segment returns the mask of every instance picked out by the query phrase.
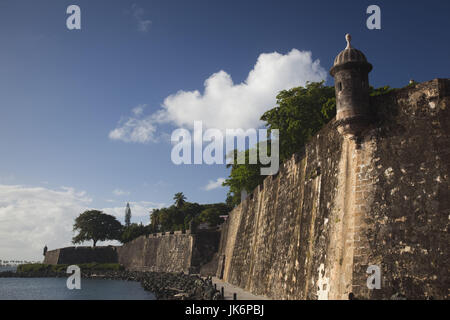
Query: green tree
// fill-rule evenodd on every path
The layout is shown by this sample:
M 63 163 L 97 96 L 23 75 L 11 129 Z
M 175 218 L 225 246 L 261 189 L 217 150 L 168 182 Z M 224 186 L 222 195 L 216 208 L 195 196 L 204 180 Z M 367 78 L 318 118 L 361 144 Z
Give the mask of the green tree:
M 140 224 L 133 223 L 128 226 L 126 226 L 123 230 L 121 237 L 121 241 L 122 243 L 126 243 L 131 241 L 143 235 L 150 233 L 150 232 L 149 228 Z
M 159 217 L 160 213 L 160 209 L 153 209 L 150 214 L 150 223 L 151 229 L 155 232 L 156 232 L 160 231 L 161 226 Z
M 210 204 L 203 204 L 184 202 L 182 206 L 180 207 L 173 205 L 167 208 L 154 209 L 151 214 L 151 222 L 149 227 L 148 227 L 151 232 L 156 232 L 160 231 L 164 232 L 168 231 L 185 230 L 189 229 L 190 221 L 197 225 L 200 221 L 200 214 L 206 209 L 213 208 L 220 215 L 226 215 L 232 208 L 228 205 L 224 203 Z
M 181 215 L 178 217 L 183 220 L 182 221 L 181 229 L 187 230 L 189 227 L 190 222 L 196 218 L 201 212 L 204 208 L 204 206 L 197 203 L 194 203 L 186 202 L 180 210 Z M 180 222 L 179 220 L 176 222 Z
M 122 230 L 122 226 L 118 220 L 113 216 L 109 215 L 97 210 L 88 210 L 79 215 L 75 220 L 73 230 L 79 233 L 71 240 L 74 244 L 92 240 L 95 248 L 97 241 L 114 240 L 120 240 Z
M 280 137 L 280 162 L 283 162 L 292 156 L 292 154 L 301 150 L 308 140 L 312 137 L 327 123 L 335 116 L 336 111 L 335 88 L 330 86 L 324 86 L 324 82 L 307 83 L 305 87 L 299 87 L 288 90 L 281 91 L 277 96 L 277 107 L 266 112 L 262 115 L 261 120 L 265 121 L 268 130 L 278 129 Z
M 131 225 L 131 211 L 129 203 L 128 202 L 125 210 L 125 226 L 127 226 L 127 227 Z
M 228 186 L 229 190 L 227 199 L 227 203 L 230 207 L 240 204 L 241 195 L 241 191 L 245 189 L 248 193 L 252 191 L 260 184 L 261 184 L 266 176 L 262 176 L 260 173 L 261 166 L 258 160 L 257 164 L 249 164 L 249 150 L 243 151 L 245 158 L 245 164 L 237 164 L 237 156 L 234 157 L 234 164 L 228 164 L 226 168 L 231 168 L 230 177 L 224 181 L 223 186 Z
M 219 225 L 222 221 L 222 218 L 219 217 L 224 214 L 217 208 L 212 207 L 204 210 L 200 213 L 199 218 L 198 220 L 201 222 L 205 222 L 209 224 L 211 226 L 215 226 Z
M 175 200 L 175 205 L 177 208 L 181 208 L 185 202 L 186 198 L 187 199 L 182 192 L 179 192 L 174 195 L 173 200 Z

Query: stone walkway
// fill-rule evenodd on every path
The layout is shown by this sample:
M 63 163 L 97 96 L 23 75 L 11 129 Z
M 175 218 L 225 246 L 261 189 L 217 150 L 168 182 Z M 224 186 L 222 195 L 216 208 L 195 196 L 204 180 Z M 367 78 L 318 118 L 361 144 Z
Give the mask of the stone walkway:
M 224 287 L 224 290 L 225 300 L 233 300 L 233 294 L 236 293 L 237 295 L 237 300 L 270 300 L 269 298 L 252 294 L 238 287 L 234 286 L 219 279 L 215 277 L 212 278 L 213 283 L 217 285 L 217 290 L 221 291 L 221 288 Z

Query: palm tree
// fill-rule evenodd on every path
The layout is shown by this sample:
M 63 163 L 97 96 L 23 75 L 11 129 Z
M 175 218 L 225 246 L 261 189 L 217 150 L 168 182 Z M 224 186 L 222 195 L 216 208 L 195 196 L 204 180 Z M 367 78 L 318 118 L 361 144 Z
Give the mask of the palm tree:
M 173 199 L 175 200 L 175 205 L 177 208 L 181 208 L 185 202 L 186 198 L 187 199 L 182 192 L 179 192 L 175 194 Z

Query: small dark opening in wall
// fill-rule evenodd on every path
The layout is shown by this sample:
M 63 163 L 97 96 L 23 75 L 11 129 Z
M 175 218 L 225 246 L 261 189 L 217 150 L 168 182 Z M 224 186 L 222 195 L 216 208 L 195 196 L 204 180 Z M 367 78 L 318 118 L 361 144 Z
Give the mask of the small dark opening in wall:
M 361 150 L 362 148 L 363 140 L 362 136 L 358 135 L 359 136 L 355 136 L 354 139 L 355 140 L 356 148 L 357 150 Z
M 338 84 L 338 92 L 342 91 L 342 84 L 340 81 Z
M 349 300 L 358 300 L 352 292 L 348 294 L 350 295 L 348 296 Z

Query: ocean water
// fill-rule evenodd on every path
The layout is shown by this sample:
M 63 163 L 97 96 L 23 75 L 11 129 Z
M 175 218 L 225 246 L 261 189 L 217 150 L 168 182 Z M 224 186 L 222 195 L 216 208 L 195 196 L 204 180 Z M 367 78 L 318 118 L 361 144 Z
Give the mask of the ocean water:
M 67 278 L 0 278 L 0 300 L 154 300 L 155 298 L 153 294 L 143 289 L 139 282 L 114 280 L 90 279 L 81 279 L 81 290 L 69 290 L 66 285 Z
M 0 272 L 7 271 L 16 271 L 17 267 L 18 266 L 0 266 Z

